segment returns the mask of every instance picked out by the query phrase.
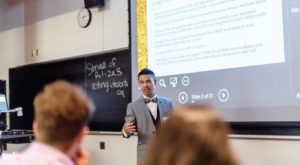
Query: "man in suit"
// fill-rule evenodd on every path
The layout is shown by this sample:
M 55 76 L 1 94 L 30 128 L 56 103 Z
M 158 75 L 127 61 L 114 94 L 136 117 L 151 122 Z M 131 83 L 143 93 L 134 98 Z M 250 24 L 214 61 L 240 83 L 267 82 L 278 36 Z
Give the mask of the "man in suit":
M 149 140 L 156 134 L 156 130 L 159 125 L 167 116 L 170 112 L 172 108 L 172 102 L 170 99 L 159 96 L 156 95 L 154 91 L 156 83 L 156 78 L 154 72 L 149 69 L 145 68 L 139 72 L 138 77 L 139 88 L 142 92 L 143 96 L 132 102 L 128 104 L 126 113 L 125 122 L 122 130 L 123 136 L 129 138 L 136 130 L 138 134 L 137 158 L 138 165 L 142 163 L 144 156 L 145 152 L 147 149 Z

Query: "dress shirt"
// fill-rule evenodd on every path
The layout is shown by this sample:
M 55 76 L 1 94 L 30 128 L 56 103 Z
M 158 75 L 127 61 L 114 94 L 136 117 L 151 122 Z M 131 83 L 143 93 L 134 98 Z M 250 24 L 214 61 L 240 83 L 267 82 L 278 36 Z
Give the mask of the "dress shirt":
M 147 105 L 154 119 L 156 120 L 157 116 L 157 102 L 148 102 Z M 157 97 L 155 96 L 157 95 L 153 96 L 152 98 L 149 98 L 145 96 L 144 97 L 143 95 L 144 99 L 148 99 L 152 100 Z
M 51 165 L 75 165 L 73 161 L 65 154 L 59 150 L 48 145 L 40 142 L 34 141 L 36 142 L 32 142 L 29 146 L 24 152 L 13 155 L 5 159 L 0 160 L 0 165 Z

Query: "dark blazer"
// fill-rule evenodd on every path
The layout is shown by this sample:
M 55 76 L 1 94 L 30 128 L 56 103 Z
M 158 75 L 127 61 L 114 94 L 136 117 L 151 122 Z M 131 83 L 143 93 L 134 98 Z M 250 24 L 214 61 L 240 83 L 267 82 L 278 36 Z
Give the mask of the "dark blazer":
M 150 139 L 154 136 L 156 132 L 156 128 L 154 123 L 151 117 L 151 113 L 147 105 L 144 101 L 143 97 L 141 97 L 135 101 L 128 104 L 126 113 L 125 122 L 130 121 L 134 121 L 137 128 L 138 137 L 137 154 L 138 163 L 139 165 L 144 158 L 144 154 L 147 148 L 147 145 Z M 157 97 L 157 105 L 158 105 L 160 121 L 163 121 L 165 117 L 167 117 L 170 112 L 172 108 L 172 101 L 169 99 L 164 97 L 158 96 Z

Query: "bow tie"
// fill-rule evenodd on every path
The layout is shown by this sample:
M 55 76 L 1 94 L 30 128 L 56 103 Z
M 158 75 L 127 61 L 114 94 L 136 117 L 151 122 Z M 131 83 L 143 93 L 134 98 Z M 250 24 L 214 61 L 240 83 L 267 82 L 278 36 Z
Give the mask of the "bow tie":
M 157 98 L 156 97 L 151 99 L 147 98 L 144 98 L 144 102 L 147 104 L 151 102 L 156 103 L 157 102 Z

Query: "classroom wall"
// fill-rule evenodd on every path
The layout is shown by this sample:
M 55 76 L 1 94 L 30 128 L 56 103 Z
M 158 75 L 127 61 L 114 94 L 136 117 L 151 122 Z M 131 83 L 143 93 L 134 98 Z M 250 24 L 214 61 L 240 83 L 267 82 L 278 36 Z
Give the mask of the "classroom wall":
M 1 0 L 0 6 L 0 79 L 8 80 L 8 68 L 20 65 L 82 55 L 97 52 L 119 48 L 128 47 L 129 42 L 128 31 L 128 25 L 127 0 L 107 0 L 105 9 L 92 9 L 93 18 L 92 22 L 88 28 L 80 28 L 77 24 L 77 15 L 79 8 L 83 7 L 83 0 Z M 283 140 L 279 138 L 265 138 L 229 137 L 235 152 L 243 165 L 290 164 L 300 164 L 300 158 L 298 154 L 300 151 L 300 144 L 299 137 L 288 138 Z M 113 165 L 121 164 L 124 165 L 134 165 L 136 160 L 136 136 L 129 139 L 122 138 L 120 134 L 99 133 L 95 134 L 87 135 L 84 140 L 83 146 L 91 151 L 92 160 L 94 165 L 98 164 Z M 106 149 L 102 150 L 99 148 L 100 142 L 106 143 Z M 32 55 L 32 49 L 38 49 L 38 55 Z
M 86 136 L 83 142 L 83 146 L 90 151 L 92 165 L 134 165 L 136 164 L 137 156 L 137 147 L 136 149 L 137 141 L 137 136 L 131 136 L 131 138 L 123 138 L 123 137 L 120 132 L 118 133 L 111 133 L 109 132 L 105 133 L 93 132 Z M 104 143 L 105 147 L 104 149 L 100 149 L 100 142 Z
M 9 1 L 5 1 L 1 0 L 0 3 L 0 79 L 4 80 L 8 80 L 8 68 L 15 66 L 25 64 L 25 58 L 24 53 L 25 45 L 24 38 L 25 34 L 24 29 L 25 29 L 24 24 L 24 18 L 22 17 L 24 14 L 24 2 L 21 0 Z
M 244 136 L 240 136 L 232 135 L 230 139 L 233 149 L 237 157 L 240 161 L 242 165 L 300 165 L 300 159 L 299 155 L 300 149 L 300 136 L 267 136 L 263 135 L 259 136 L 248 135 Z
M 126 47 L 128 47 L 128 26 L 127 1 L 120 1 L 112 0 L 106 1 L 105 8 L 91 8 L 92 16 L 92 20 L 90 24 L 87 28 L 80 28 L 77 22 L 77 16 L 79 9 L 84 6 L 83 0 L 62 1 L 60 0 L 28 0 L 25 4 L 25 31 L 26 29 L 25 36 L 26 41 L 25 50 L 26 63 L 31 63 L 76 56 L 80 55 Z M 32 56 L 32 51 L 38 48 L 38 56 Z

